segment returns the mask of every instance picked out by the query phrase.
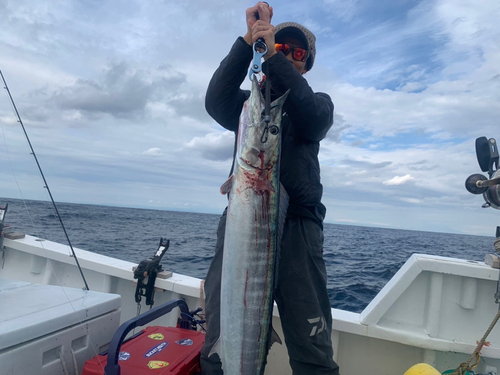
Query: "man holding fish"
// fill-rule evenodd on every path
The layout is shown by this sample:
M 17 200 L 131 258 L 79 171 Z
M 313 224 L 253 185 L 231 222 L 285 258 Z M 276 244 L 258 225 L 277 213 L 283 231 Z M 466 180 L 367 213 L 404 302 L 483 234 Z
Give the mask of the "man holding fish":
M 274 27 L 271 23 L 273 8 L 263 1 L 246 10 L 247 34 L 237 39 L 227 57 L 221 62 L 208 87 L 205 106 L 209 114 L 225 128 L 238 134 L 230 179 L 222 186 L 221 191 L 229 195 L 229 205 L 220 220 L 215 254 L 205 282 L 207 334 L 202 353 L 202 375 L 263 375 L 268 350 L 272 342 L 278 340 L 270 328 L 273 298 L 277 302 L 293 375 L 339 374 L 338 365 L 334 362 L 331 338 L 332 321 L 323 251 L 323 221 L 327 208 L 321 203 L 322 189 L 318 156 L 319 144 L 333 124 L 333 103 L 327 94 L 313 92 L 303 75 L 313 67 L 316 51 L 314 34 L 299 23 L 287 22 Z M 259 85 L 254 75 L 251 91 L 239 89 L 246 77 L 254 51 L 253 44 L 263 38 L 267 47 L 262 68 L 267 79 Z M 270 120 L 264 123 L 264 87 L 270 83 L 271 90 Z

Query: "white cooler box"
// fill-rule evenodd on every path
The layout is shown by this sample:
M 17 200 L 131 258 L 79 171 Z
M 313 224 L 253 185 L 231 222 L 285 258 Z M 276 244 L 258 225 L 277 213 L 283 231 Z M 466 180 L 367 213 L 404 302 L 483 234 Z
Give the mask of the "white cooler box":
M 12 281 L 0 279 L 0 375 L 54 375 L 75 374 L 75 365 L 80 374 L 85 362 L 107 348 L 113 335 L 119 326 L 120 316 L 121 297 L 117 295 L 49 285 L 30 284 L 26 282 Z

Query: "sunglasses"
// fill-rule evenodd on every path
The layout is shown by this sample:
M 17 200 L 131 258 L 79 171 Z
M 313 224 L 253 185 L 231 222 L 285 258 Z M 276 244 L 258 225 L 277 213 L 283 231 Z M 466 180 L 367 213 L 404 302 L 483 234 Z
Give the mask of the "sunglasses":
M 275 49 L 278 53 L 280 51 L 284 53 L 285 56 L 292 52 L 292 56 L 294 60 L 298 61 L 305 62 L 308 56 L 308 51 L 302 48 L 296 47 L 291 47 L 287 44 L 277 43 L 275 45 Z

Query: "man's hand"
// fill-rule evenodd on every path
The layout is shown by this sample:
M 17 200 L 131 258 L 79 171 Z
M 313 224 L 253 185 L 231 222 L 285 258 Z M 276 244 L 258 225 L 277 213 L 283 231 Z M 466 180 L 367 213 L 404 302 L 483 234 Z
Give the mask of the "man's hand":
M 266 22 L 270 24 L 273 14 L 273 8 L 265 2 L 259 2 L 254 6 L 246 10 L 246 14 L 247 32 L 244 38 L 249 45 L 253 45 L 253 44 L 256 39 L 253 38 L 252 31 L 254 26 L 259 20 Z
M 268 49 L 266 55 L 264 55 L 264 59 L 266 60 L 275 54 L 276 54 L 275 45 L 274 26 L 269 23 L 262 20 L 257 20 L 254 24 L 252 28 L 252 40 L 254 44 L 258 39 L 264 39 Z

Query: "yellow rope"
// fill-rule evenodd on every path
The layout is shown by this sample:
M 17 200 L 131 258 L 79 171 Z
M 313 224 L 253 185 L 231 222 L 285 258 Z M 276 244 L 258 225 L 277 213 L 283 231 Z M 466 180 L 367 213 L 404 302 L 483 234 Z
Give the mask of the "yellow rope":
M 454 372 L 450 375 L 465 375 L 467 371 L 471 370 L 476 367 L 479 363 L 481 356 L 480 351 L 486 343 L 486 339 L 500 318 L 500 310 L 499 310 L 483 337 L 479 342 L 478 345 L 467 362 L 461 363 L 458 368 L 454 370 Z M 471 367 L 470 364 L 474 358 L 476 359 L 474 364 Z

